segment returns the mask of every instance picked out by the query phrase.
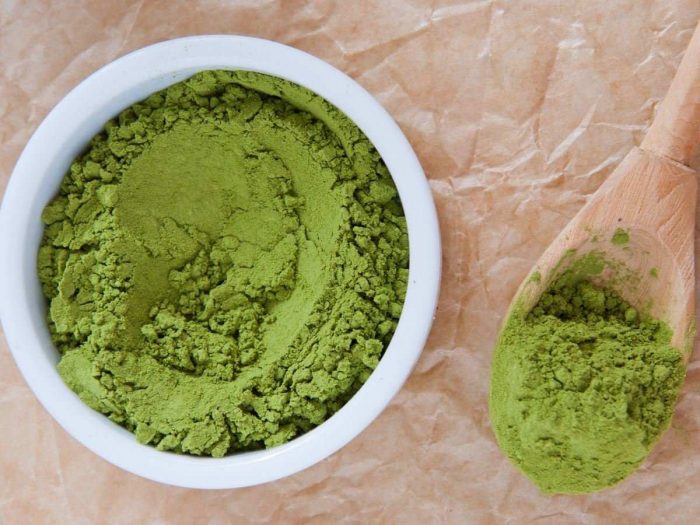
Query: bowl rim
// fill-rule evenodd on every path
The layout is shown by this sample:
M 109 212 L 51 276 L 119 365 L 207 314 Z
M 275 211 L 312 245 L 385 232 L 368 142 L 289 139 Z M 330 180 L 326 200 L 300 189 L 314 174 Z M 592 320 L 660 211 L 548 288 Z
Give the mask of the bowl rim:
M 295 48 L 255 37 L 224 35 L 201 35 L 164 41 L 136 50 L 109 63 L 78 84 L 51 110 L 30 138 L 15 166 L 0 207 L 0 315 L 8 345 L 20 371 L 42 405 L 69 434 L 100 457 L 129 472 L 161 483 L 190 488 L 215 489 L 250 486 L 278 479 L 307 468 L 336 452 L 364 430 L 390 402 L 414 368 L 430 331 L 437 304 L 440 284 L 441 256 L 439 225 L 430 187 L 410 143 L 387 111 L 359 84 L 327 62 Z M 147 95 L 183 79 L 202 69 L 247 69 L 271 74 L 305 86 L 334 104 L 361 128 L 382 156 L 396 184 L 407 219 L 409 242 L 409 279 L 404 307 L 396 330 L 380 362 L 363 386 L 342 408 L 321 425 L 283 445 L 264 450 L 236 454 L 220 458 L 196 457 L 160 451 L 137 442 L 133 434 L 87 406 L 66 386 L 54 368 L 59 356 L 50 341 L 44 317 L 36 312 L 45 308 L 36 272 L 36 255 L 44 225 L 37 230 L 37 222 L 42 209 L 53 195 L 70 162 L 109 118 Z

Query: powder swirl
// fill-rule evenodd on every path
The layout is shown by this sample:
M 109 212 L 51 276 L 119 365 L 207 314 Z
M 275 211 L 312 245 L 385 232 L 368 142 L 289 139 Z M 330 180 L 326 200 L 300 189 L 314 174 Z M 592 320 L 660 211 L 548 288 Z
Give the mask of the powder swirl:
M 377 151 L 356 125 L 324 99 L 295 84 L 262 74 L 242 71 L 205 71 L 136 103 L 109 122 L 72 165 L 55 199 L 44 211 L 45 235 L 39 254 L 39 274 L 49 305 L 49 327 L 61 357 L 58 368 L 63 379 L 84 402 L 135 433 L 139 441 L 173 452 L 215 456 L 281 444 L 323 422 L 347 402 L 373 371 L 395 330 L 404 300 L 408 270 L 408 244 L 405 220 L 395 186 Z

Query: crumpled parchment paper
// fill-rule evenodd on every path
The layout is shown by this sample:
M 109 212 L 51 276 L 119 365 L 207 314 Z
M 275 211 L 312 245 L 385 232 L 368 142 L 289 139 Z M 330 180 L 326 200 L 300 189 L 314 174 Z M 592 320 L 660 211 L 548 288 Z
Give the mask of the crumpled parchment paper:
M 589 496 L 545 497 L 507 462 L 494 442 L 487 413 L 489 366 L 498 326 L 517 287 L 541 252 L 642 136 L 668 86 L 700 14 L 699 0 L 478 0 L 466 1 L 388 0 L 372 2 L 235 1 L 66 1 L 8 0 L 0 4 L 0 192 L 25 142 L 48 110 L 75 84 L 100 66 L 133 49 L 168 38 L 203 33 L 239 33 L 274 39 L 304 49 L 341 68 L 373 93 L 398 122 L 417 151 L 432 186 L 440 215 L 444 250 L 444 274 L 438 314 L 429 342 L 411 378 L 389 407 L 366 431 L 336 455 L 293 477 L 250 489 L 209 492 L 174 488 L 144 480 L 109 465 L 70 438 L 39 406 L 15 367 L 4 341 L 0 343 L 0 522 L 5 524 L 376 523 L 554 523 L 693 523 L 700 517 L 700 350 L 695 353 L 672 427 L 639 471 L 613 489 Z

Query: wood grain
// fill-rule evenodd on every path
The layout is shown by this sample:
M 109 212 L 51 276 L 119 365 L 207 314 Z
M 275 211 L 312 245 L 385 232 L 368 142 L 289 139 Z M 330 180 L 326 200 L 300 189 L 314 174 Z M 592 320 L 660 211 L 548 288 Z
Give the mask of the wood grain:
M 700 22 L 692 38 L 667 94 L 663 101 L 655 118 L 641 146 L 643 149 L 688 165 L 693 158 L 700 140 Z

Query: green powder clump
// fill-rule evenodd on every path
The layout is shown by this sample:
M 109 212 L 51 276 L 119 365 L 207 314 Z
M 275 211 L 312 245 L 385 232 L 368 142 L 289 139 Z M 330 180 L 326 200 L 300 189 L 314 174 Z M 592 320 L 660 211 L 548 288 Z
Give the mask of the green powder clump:
M 630 237 L 629 232 L 621 228 L 617 228 L 611 238 L 611 243 L 620 246 L 625 245 L 629 243 Z
M 669 424 L 685 370 L 680 353 L 670 345 L 672 332 L 664 323 L 643 317 L 613 291 L 600 288 L 566 271 L 542 296 L 536 306 L 525 316 L 516 308 L 505 324 L 495 351 L 491 378 L 490 415 L 497 441 L 506 455 L 545 493 L 589 493 L 615 484 L 635 470 L 642 462 Z
M 49 329 L 61 356 L 58 369 L 66 384 L 87 404 L 135 433 L 139 441 L 167 451 L 212 456 L 279 445 L 321 424 L 348 401 L 376 367 L 395 330 L 404 300 L 408 273 L 408 243 L 405 219 L 395 186 L 377 151 L 353 122 L 325 100 L 302 87 L 274 77 L 245 71 L 205 71 L 136 103 L 107 124 L 72 165 L 55 199 L 44 209 L 45 235 L 38 257 L 39 275 L 49 304 Z

